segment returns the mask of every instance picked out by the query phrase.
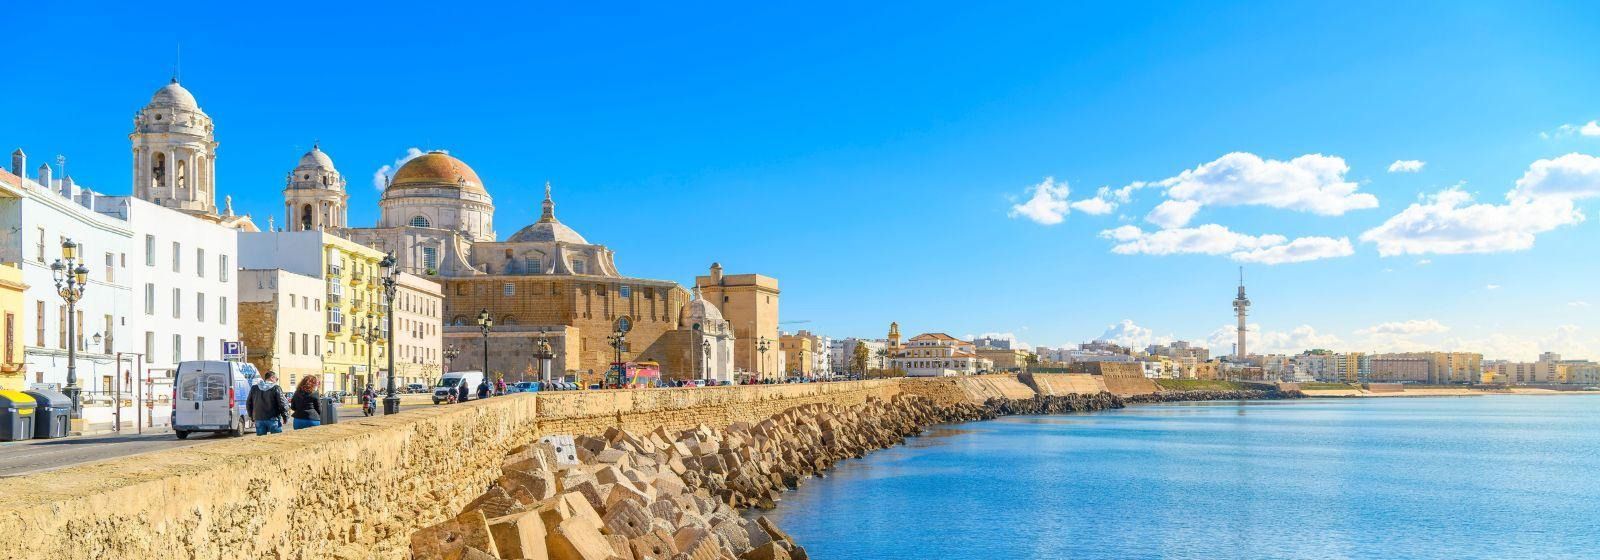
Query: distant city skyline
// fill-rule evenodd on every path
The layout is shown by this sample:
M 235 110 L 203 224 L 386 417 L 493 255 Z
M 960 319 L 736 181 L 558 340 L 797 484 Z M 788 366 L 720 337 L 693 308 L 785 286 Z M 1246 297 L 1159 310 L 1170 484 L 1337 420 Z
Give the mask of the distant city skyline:
M 299 9 L 243 13 L 228 5 L 173 11 L 160 29 L 129 24 L 145 10 L 115 4 L 58 19 L 46 5 L 18 5 L 0 44 L 16 55 L 0 80 L 11 110 L 0 124 L 0 142 L 53 165 L 59 153 L 73 179 L 102 193 L 130 194 L 129 119 L 175 71 L 182 43 L 181 79 L 216 123 L 216 191 L 261 226 L 282 217 L 283 176 L 317 142 L 349 180 L 351 225 L 373 225 L 384 176 L 413 154 L 441 148 L 473 166 L 495 199 L 500 237 L 538 218 L 545 181 L 553 183 L 564 221 L 615 250 L 623 273 L 690 284 L 711 262 L 780 279 L 783 319 L 835 338 L 881 338 L 893 320 L 905 331 L 1005 338 L 1030 346 L 1064 346 L 1101 338 L 1133 347 L 1189 339 L 1222 356 L 1235 344 L 1231 309 L 1237 266 L 1248 268 L 1250 353 L 1294 353 L 1311 348 L 1360 351 L 1459 350 L 1526 362 L 1545 350 L 1576 358 L 1600 358 L 1594 204 L 1600 185 L 1600 59 L 1583 56 L 1600 26 L 1600 6 L 1477 4 L 1444 14 L 1432 6 L 1384 6 L 1382 18 L 1340 5 L 1089 7 L 1038 4 L 1024 21 L 1012 11 L 950 3 L 909 12 L 885 6 L 851 6 L 848 19 L 825 7 L 533 7 L 509 4 L 471 22 L 475 30 L 419 49 L 411 37 L 433 35 L 435 21 L 341 6 L 320 7 L 317 41 L 286 40 L 283 30 L 306 28 Z

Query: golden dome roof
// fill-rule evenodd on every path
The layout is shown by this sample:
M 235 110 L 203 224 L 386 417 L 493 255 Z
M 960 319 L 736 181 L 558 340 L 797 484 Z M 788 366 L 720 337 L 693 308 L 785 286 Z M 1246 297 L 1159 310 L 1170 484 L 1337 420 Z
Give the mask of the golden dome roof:
M 390 188 L 424 188 L 457 187 L 480 192 L 486 192 L 477 174 L 463 162 L 441 151 L 431 151 L 407 162 L 395 172 L 390 182 Z

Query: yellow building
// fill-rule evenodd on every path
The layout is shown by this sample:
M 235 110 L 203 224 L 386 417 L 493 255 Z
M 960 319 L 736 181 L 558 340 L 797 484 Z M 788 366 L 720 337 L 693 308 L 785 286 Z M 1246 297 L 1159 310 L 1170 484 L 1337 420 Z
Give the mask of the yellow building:
M 757 274 L 724 275 L 721 264 L 713 263 L 709 275 L 696 277 L 695 284 L 705 299 L 717 307 L 734 332 L 735 340 L 734 365 L 758 379 L 774 379 L 782 376 L 783 364 L 780 357 L 778 319 L 780 293 L 777 279 Z
M 369 384 L 379 386 L 377 373 L 386 365 L 387 320 L 382 285 L 383 271 L 378 264 L 385 257 L 382 252 L 325 232 L 308 231 L 242 233 L 240 237 L 240 260 L 243 268 L 280 269 L 321 279 L 324 285 L 323 308 L 326 323 L 322 342 L 311 349 L 322 357 L 323 387 L 325 391 L 357 391 Z
M 780 339 L 780 345 L 784 362 L 784 374 L 793 377 L 809 377 L 814 374 L 813 367 L 815 360 L 812 338 L 792 334 L 781 334 Z
M 0 263 L 0 312 L 3 312 L 3 353 L 0 353 L 0 390 L 23 390 L 26 384 L 24 362 L 19 331 L 21 327 L 20 322 L 24 312 L 24 293 L 27 287 L 23 280 L 23 273 L 16 263 Z

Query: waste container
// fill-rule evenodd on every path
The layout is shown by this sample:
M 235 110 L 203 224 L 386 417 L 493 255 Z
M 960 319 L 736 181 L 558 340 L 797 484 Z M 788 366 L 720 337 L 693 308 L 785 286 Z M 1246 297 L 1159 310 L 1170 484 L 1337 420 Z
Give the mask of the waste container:
M 60 392 L 49 390 L 31 390 L 24 392 L 37 402 L 34 424 L 34 437 L 42 439 L 67 437 L 69 431 L 72 402 L 70 398 Z
M 339 417 L 338 407 L 340 403 L 331 397 L 325 396 L 321 398 L 321 425 L 329 425 L 338 423 Z
M 20 391 L 8 390 L 0 390 L 0 441 L 14 441 L 31 439 L 34 434 L 35 409 L 37 404 L 34 398 Z

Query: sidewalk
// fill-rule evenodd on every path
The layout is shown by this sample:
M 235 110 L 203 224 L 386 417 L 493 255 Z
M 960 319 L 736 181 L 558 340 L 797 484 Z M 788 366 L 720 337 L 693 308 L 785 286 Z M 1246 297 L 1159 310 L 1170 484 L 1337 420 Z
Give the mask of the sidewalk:
M 93 436 L 110 434 L 171 433 L 170 423 L 171 413 L 170 405 L 166 407 L 156 407 L 151 417 L 141 419 L 146 424 L 141 433 L 131 407 L 124 407 L 123 412 L 122 428 L 120 432 L 115 429 L 114 412 L 108 407 L 100 407 L 86 408 L 84 414 L 86 418 L 103 418 L 107 420 L 86 423 L 81 431 L 70 432 L 69 437 Z M 340 418 L 361 417 L 361 409 L 353 397 L 339 405 Z M 400 394 L 402 407 L 420 404 L 431 404 L 431 394 Z

